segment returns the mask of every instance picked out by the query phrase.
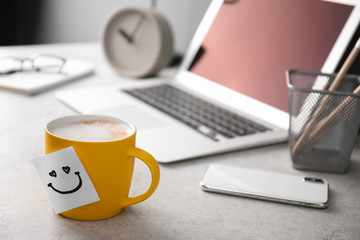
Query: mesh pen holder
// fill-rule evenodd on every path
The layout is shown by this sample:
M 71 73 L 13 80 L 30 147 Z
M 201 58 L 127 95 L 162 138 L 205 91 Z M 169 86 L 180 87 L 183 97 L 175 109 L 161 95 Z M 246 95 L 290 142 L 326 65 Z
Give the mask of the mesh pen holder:
M 359 86 L 360 80 L 359 76 L 349 75 L 345 77 L 336 91 L 331 91 L 323 90 L 328 88 L 334 79 L 336 75 L 296 70 L 291 70 L 287 72 L 287 76 L 289 91 L 289 100 L 288 104 L 290 117 L 289 136 L 289 142 L 293 167 L 297 169 L 339 173 L 343 173 L 347 171 L 349 164 L 351 155 L 356 139 L 359 127 L 360 119 L 360 94 L 353 93 L 354 89 Z

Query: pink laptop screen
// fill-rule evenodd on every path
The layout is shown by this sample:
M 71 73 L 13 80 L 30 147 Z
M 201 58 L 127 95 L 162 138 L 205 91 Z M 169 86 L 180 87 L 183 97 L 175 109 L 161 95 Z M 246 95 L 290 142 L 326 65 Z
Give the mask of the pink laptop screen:
M 239 92 L 278 108 L 287 111 L 288 88 L 286 84 L 285 71 L 289 69 L 298 69 L 320 71 L 337 38 L 352 10 L 352 6 L 344 5 L 318 0 L 238 0 L 233 3 L 223 4 L 209 31 L 206 36 L 202 45 L 203 53 L 190 70 L 199 75 Z

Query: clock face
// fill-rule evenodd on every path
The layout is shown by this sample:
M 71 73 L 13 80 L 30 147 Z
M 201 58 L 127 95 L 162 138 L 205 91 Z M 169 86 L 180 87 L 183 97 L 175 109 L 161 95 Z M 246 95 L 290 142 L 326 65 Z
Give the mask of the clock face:
M 137 8 L 127 8 L 119 11 L 112 16 L 106 26 L 104 33 L 103 42 L 105 53 L 111 65 L 117 69 L 121 74 L 129 76 L 140 77 L 151 74 L 158 70 L 164 61 L 164 57 L 170 59 L 172 52 L 172 37 L 169 25 L 163 25 L 163 19 L 158 17 L 152 10 L 148 10 Z M 171 48 L 167 47 L 171 41 Z

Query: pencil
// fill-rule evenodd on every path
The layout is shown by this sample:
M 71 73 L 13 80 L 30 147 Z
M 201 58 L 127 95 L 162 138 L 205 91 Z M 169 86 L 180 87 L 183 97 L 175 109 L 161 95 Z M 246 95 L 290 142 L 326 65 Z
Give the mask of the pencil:
M 320 130 L 325 128 L 324 126 L 331 125 L 325 122 L 332 120 L 329 118 L 323 118 L 325 119 L 317 129 L 318 130 L 314 131 L 314 126 L 315 128 L 316 123 L 319 119 L 331 97 L 330 95 L 325 95 L 322 99 L 318 107 L 315 111 L 311 118 L 306 125 L 302 133 L 299 138 L 294 145 L 292 149 L 293 157 L 302 150 L 310 149 L 314 144 L 314 137 Z M 331 91 L 336 91 L 343 79 L 349 69 L 360 51 L 360 38 L 359 38 L 348 56 L 345 61 L 328 90 Z M 320 137 L 316 137 L 317 140 Z

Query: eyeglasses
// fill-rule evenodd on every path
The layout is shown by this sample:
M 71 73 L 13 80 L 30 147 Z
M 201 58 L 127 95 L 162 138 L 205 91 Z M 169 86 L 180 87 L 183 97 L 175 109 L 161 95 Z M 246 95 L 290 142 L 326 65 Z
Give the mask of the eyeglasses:
M 12 74 L 17 72 L 30 71 L 37 71 L 53 73 L 60 73 L 66 62 L 66 59 L 58 56 L 52 55 L 47 55 L 44 54 L 40 55 L 36 55 L 32 57 L 21 58 L 15 57 L 4 57 L 0 58 L 0 75 L 7 75 Z

